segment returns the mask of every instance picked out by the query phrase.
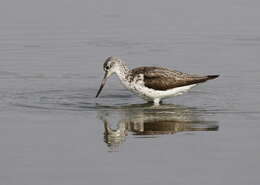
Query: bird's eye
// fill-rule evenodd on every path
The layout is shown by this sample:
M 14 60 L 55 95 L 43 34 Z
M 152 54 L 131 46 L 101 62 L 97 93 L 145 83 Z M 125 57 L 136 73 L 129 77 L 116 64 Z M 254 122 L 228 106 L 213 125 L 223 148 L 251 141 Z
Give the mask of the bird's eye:
M 110 70 L 108 69 L 111 67 L 107 66 L 105 68 L 106 70 Z

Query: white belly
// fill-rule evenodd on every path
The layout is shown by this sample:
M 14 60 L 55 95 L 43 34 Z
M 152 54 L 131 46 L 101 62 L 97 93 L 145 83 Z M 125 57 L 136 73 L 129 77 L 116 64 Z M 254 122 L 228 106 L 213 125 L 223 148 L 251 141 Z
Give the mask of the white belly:
M 135 90 L 134 92 L 145 99 L 155 100 L 156 99 L 162 99 L 171 97 L 183 94 L 183 93 L 188 91 L 189 90 L 193 87 L 197 85 L 198 84 L 195 84 L 179 87 L 176 88 L 163 91 L 161 90 L 156 90 L 148 88 L 144 86 L 140 85 L 136 84 L 138 85 L 135 85 Z
M 142 79 L 138 79 L 138 76 L 136 79 L 129 83 L 129 81 L 127 80 L 121 80 L 122 84 L 128 89 L 139 96 L 148 101 L 160 102 L 161 99 L 167 98 L 183 94 L 185 92 L 186 92 L 193 87 L 197 85 L 198 84 L 195 84 L 179 87 L 173 89 L 165 90 L 156 90 L 149 88 L 145 87 Z

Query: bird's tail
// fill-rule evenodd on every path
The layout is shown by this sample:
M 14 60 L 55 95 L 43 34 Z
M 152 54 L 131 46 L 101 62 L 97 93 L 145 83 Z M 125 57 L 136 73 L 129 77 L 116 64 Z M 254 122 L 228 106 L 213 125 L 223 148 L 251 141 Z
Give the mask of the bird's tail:
M 208 75 L 207 78 L 207 80 L 210 80 L 215 79 L 219 77 L 219 75 Z

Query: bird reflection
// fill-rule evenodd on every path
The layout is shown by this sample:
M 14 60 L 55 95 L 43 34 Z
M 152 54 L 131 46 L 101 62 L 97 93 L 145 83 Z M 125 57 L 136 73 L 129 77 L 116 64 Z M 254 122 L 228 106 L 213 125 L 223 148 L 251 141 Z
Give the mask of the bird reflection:
M 178 132 L 207 131 L 218 131 L 218 123 L 215 121 L 207 121 L 202 118 L 206 111 L 195 108 L 193 108 L 175 105 L 170 105 L 152 106 L 148 104 L 144 104 L 140 105 L 134 105 L 122 107 L 112 107 L 104 109 L 98 110 L 98 116 L 104 123 L 104 140 L 111 149 L 112 150 L 116 150 L 126 139 L 129 131 L 134 135 L 144 137 L 154 137 L 158 135 L 169 134 L 174 134 Z M 108 121 L 115 118 L 115 115 L 119 116 L 119 121 L 115 122 L 116 121 Z M 113 126 L 114 123 L 117 126 Z

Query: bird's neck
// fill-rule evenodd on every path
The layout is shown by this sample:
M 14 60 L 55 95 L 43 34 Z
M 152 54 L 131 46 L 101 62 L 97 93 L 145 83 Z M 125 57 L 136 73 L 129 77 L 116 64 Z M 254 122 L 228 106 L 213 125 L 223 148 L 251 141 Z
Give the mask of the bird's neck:
M 116 72 L 117 75 L 122 82 L 125 81 L 127 81 L 127 76 L 129 72 L 129 69 L 127 65 L 123 63 L 121 63 L 117 71 Z

